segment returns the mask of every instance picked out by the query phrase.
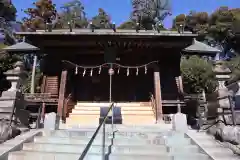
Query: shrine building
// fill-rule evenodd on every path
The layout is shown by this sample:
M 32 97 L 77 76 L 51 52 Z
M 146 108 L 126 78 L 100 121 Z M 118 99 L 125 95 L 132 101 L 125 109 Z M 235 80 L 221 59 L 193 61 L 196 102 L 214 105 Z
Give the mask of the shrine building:
M 40 64 L 43 77 L 41 83 L 41 93 L 49 93 L 52 97 L 57 99 L 56 107 L 58 106 L 58 113 L 65 119 L 74 112 L 74 107 L 77 104 L 102 104 L 110 102 L 118 103 L 123 106 L 127 104 L 133 104 L 148 105 L 153 97 L 155 105 L 150 106 L 154 113 L 153 118 L 157 121 L 161 118 L 164 113 L 168 113 L 172 111 L 176 111 L 177 102 L 183 92 L 182 79 L 181 80 L 180 65 L 181 56 L 185 48 L 189 47 L 198 35 L 187 32 L 180 33 L 176 31 L 148 31 L 140 30 L 136 32 L 135 30 L 121 30 L 101 29 L 97 30 L 85 29 L 62 29 L 49 31 L 39 30 L 35 32 L 17 32 L 16 34 L 24 37 L 25 41 L 15 45 L 8 47 L 7 51 L 14 52 L 17 46 L 20 47 L 17 51 L 21 50 L 22 53 L 28 54 L 32 53 L 27 51 L 37 49 L 35 53 L 41 55 L 42 59 Z M 84 117 L 92 115 L 87 113 L 83 116 L 84 111 L 77 112 Z M 130 114 L 136 116 L 141 112 L 137 110 Z M 122 108 L 122 115 L 130 113 Z

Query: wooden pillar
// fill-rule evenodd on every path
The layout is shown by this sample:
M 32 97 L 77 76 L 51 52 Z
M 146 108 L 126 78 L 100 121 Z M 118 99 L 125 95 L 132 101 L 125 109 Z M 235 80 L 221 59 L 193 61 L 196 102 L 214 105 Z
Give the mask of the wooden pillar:
M 46 87 L 46 75 L 44 75 L 42 79 L 41 89 L 41 93 L 45 93 Z
M 163 115 L 161 114 L 163 113 L 162 108 L 162 103 L 161 88 L 160 77 L 160 73 L 159 69 L 155 69 L 154 72 L 154 87 L 155 95 L 157 110 L 157 121 L 162 120 Z
M 65 69 L 63 72 L 62 70 L 61 77 L 60 85 L 59 94 L 58 107 L 57 111 L 57 115 L 61 118 L 63 115 L 63 110 L 65 98 L 66 87 L 67 77 L 67 72 Z

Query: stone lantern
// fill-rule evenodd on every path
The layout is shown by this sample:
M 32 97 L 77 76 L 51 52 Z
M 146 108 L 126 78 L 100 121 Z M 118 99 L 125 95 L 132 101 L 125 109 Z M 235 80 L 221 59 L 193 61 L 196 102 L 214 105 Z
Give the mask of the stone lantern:
M 216 79 L 218 83 L 217 92 L 217 97 L 221 97 L 220 98 L 225 96 L 229 96 L 229 92 L 227 87 L 225 86 L 225 82 L 230 79 L 230 76 L 231 72 L 229 68 L 226 65 L 225 66 L 223 61 L 217 61 L 214 66 L 213 71 L 215 74 Z M 218 113 L 222 113 L 223 112 L 222 108 L 230 108 L 230 103 L 229 98 L 225 97 L 227 98 L 225 98 L 218 100 L 218 107 L 217 111 Z M 219 118 L 221 119 L 220 116 Z
M 216 80 L 218 81 L 218 85 L 217 89 L 218 91 L 218 95 L 219 97 L 226 96 L 227 94 L 228 89 L 226 88 L 225 83 L 226 81 L 230 79 L 230 76 L 231 72 L 229 68 L 224 65 L 223 61 L 217 61 L 215 64 L 215 68 L 214 66 L 213 71 L 215 74 Z
M 23 95 L 21 92 L 20 88 L 24 79 L 25 80 L 26 76 L 27 78 L 27 74 L 24 70 L 24 66 L 22 62 L 18 62 L 14 65 L 14 69 L 8 71 L 4 73 L 6 75 L 6 79 L 11 82 L 11 87 L 6 91 L 3 92 L 1 97 L 0 98 L 0 106 L 2 107 L 1 112 L 5 113 L 0 115 L 2 116 L 0 118 L 6 119 L 10 119 L 12 112 L 15 112 L 15 117 L 18 111 L 18 114 L 20 110 L 24 108 L 24 100 Z
M 7 92 L 19 92 L 20 90 L 20 88 L 24 80 L 26 79 L 27 75 L 26 71 L 24 71 L 24 64 L 22 62 L 18 61 L 14 66 L 14 69 L 10 70 L 9 70 L 3 74 L 7 75 L 6 76 L 6 79 L 11 82 L 11 88 L 8 89 Z

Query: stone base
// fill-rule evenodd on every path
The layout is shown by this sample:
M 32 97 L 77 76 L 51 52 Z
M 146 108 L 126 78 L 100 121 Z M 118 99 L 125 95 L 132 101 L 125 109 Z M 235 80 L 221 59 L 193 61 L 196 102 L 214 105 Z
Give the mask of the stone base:
M 185 114 L 180 113 L 176 113 L 173 117 L 172 126 L 173 126 L 173 130 L 178 131 L 176 132 L 181 132 L 186 133 L 188 131 L 187 118 Z
M 232 124 L 230 125 L 234 124 L 232 122 L 232 115 L 226 115 L 224 116 L 227 124 Z M 236 124 L 240 125 L 240 111 L 236 111 L 235 115 L 236 117 Z
M 0 99 L 3 98 L 11 98 L 16 99 L 14 98 L 18 97 L 22 95 L 22 93 L 18 91 L 5 91 L 3 92 L 2 93 L 2 97 L 1 95 Z

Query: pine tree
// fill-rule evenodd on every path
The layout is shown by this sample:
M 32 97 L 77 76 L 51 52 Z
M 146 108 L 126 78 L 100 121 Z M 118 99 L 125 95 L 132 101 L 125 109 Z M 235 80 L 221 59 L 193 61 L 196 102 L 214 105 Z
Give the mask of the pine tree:
M 32 8 L 28 8 L 28 9 L 24 11 L 28 16 L 23 18 L 24 26 L 25 27 L 32 29 L 44 29 L 45 27 L 45 23 L 53 23 L 53 26 L 57 23 L 58 19 L 58 15 L 55 4 L 52 3 L 52 0 L 38 0 L 37 2 L 33 3 L 34 7 Z

